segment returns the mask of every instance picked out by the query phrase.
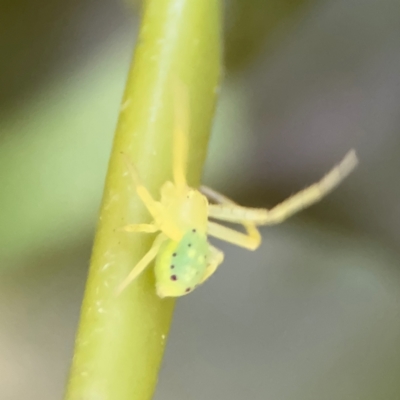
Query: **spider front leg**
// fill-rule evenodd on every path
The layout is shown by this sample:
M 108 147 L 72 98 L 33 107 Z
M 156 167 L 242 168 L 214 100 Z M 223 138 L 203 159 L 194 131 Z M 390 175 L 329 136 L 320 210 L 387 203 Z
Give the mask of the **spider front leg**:
M 129 173 L 135 186 L 135 190 L 145 206 L 153 217 L 154 219 L 154 226 L 158 227 L 154 231 L 150 224 L 144 224 L 130 225 L 121 229 L 133 232 L 155 232 L 159 230 L 165 233 L 169 237 L 175 240 L 179 240 L 181 236 L 181 233 L 178 228 L 168 215 L 163 206 L 159 201 L 155 201 L 145 186 L 140 181 L 138 173 L 126 154 L 121 153 L 124 158 Z
M 314 204 L 323 198 L 343 181 L 356 166 L 358 162 L 355 152 L 352 150 L 347 154 L 343 160 L 318 182 L 299 192 L 271 209 L 256 209 L 243 207 L 231 204 L 209 205 L 209 214 L 220 220 L 238 223 L 245 221 L 252 222 L 257 225 L 271 225 L 280 223 L 294 214 Z
M 207 232 L 210 235 L 238 246 L 246 248 L 250 250 L 254 250 L 259 247 L 261 240 L 261 236 L 255 224 L 244 219 L 237 222 L 242 224 L 245 227 L 247 234 L 242 233 L 218 224 L 212 222 L 208 222 Z M 225 205 L 231 207 L 237 207 L 236 203 L 227 197 L 208 187 L 202 186 L 200 189 L 203 194 L 210 199 L 221 204 L 221 208 Z M 209 217 L 219 219 L 219 214 L 213 211 L 213 205 L 209 205 Z
M 188 143 L 189 121 L 189 97 L 185 85 L 178 79 L 176 79 L 174 89 L 174 116 L 173 139 L 173 175 L 175 184 L 179 191 L 185 190 L 187 186 L 186 178 L 188 155 Z
M 209 221 L 207 227 L 207 234 L 211 236 L 215 237 L 219 239 L 249 250 L 254 250 L 258 248 L 261 242 L 261 236 L 256 228 L 250 229 L 247 228 L 247 234 L 242 233 L 219 224 L 215 223 Z

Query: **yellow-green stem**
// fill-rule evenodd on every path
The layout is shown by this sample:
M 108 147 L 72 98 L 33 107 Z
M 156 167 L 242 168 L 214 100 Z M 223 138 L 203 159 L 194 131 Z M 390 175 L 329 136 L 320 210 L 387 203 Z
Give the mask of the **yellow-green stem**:
M 128 234 L 117 230 L 125 224 L 149 221 L 150 217 L 134 192 L 121 153 L 126 152 L 136 166 L 143 182 L 153 195 L 158 198 L 160 186 L 171 177 L 173 104 L 173 79 L 178 77 L 187 85 L 190 98 L 190 130 L 189 183 L 196 187 L 199 183 L 213 115 L 220 71 L 221 54 L 220 31 L 220 0 L 149 0 L 145 3 L 138 44 L 128 79 L 112 151 L 82 310 L 81 317 L 65 400 L 149 400 L 153 393 L 173 310 L 174 300 L 160 300 L 155 293 L 153 271 L 149 269 L 120 295 L 116 296 L 116 289 L 150 246 L 154 236 L 143 234 Z

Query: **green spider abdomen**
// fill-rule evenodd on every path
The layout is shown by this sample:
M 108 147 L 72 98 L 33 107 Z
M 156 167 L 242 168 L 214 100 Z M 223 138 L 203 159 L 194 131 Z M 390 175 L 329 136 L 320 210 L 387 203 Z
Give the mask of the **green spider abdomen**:
M 196 229 L 192 229 L 184 235 L 180 242 L 169 240 L 161 248 L 156 260 L 155 267 L 156 286 L 157 294 L 161 297 L 173 297 L 182 296 L 190 292 L 203 281 L 208 263 L 209 249 L 206 234 L 199 233 Z

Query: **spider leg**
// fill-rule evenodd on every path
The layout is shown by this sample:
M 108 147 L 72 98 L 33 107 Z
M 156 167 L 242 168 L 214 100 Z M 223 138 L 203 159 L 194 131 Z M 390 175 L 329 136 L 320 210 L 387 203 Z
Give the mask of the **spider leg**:
M 156 232 L 160 229 L 159 228 L 153 224 L 129 224 L 119 229 L 121 230 L 132 233 L 142 232 L 147 233 L 152 233 Z
M 207 197 L 207 198 L 212 200 L 217 203 L 222 204 L 226 203 L 229 204 L 236 204 L 235 202 L 226 196 L 207 186 L 202 185 L 201 187 L 200 185 L 200 192 Z
M 185 85 L 178 79 L 175 80 L 174 95 L 174 119 L 173 152 L 173 176 L 176 187 L 181 191 L 187 187 L 186 179 L 186 175 L 188 152 L 188 142 L 189 120 L 189 97 Z
M 141 182 L 137 171 L 134 165 L 130 162 L 129 158 L 125 153 L 121 153 L 124 158 L 125 163 L 128 169 L 128 171 L 134 183 L 136 192 L 150 213 L 156 221 L 160 217 L 161 206 L 159 202 L 155 201 L 145 186 Z
M 229 204 L 209 205 L 209 215 L 216 219 L 238 223 L 245 221 L 252 222 L 257 225 L 271 225 L 280 223 L 289 217 L 305 208 L 309 207 L 320 200 L 342 182 L 356 166 L 358 162 L 355 152 L 352 150 L 347 154 L 343 160 L 318 182 L 304 189 L 271 209 L 259 209 L 242 207 L 237 205 Z
M 163 242 L 168 239 L 165 235 L 161 233 L 156 238 L 153 243 L 152 247 L 150 249 L 136 265 L 125 279 L 119 286 L 117 290 L 117 294 L 119 294 L 133 281 L 147 268 L 156 256 Z
M 134 183 L 136 191 L 138 195 L 154 219 L 157 226 L 158 226 L 159 230 L 163 231 L 166 235 L 175 240 L 179 240 L 182 235 L 180 231 L 176 225 L 171 221 L 166 212 L 163 206 L 159 201 L 155 201 L 145 186 L 141 182 L 138 174 L 134 165 L 130 162 L 129 158 L 125 153 L 121 153 L 123 156 L 129 172 Z
M 222 240 L 250 250 L 254 250 L 258 248 L 260 244 L 261 240 L 259 232 L 256 228 L 248 230 L 248 234 L 245 234 L 232 229 L 213 222 L 209 221 L 207 227 L 207 234 Z
M 252 250 L 257 249 L 261 242 L 261 236 L 257 228 L 254 223 L 243 220 L 237 222 L 242 224 L 246 229 L 247 235 L 241 233 L 214 223 L 209 222 L 208 228 L 211 235 L 215 236 L 217 234 L 223 236 L 216 236 L 221 239 Z M 223 205 L 238 206 L 232 200 L 218 192 L 206 186 L 201 186 L 200 191 L 210 199 Z M 213 218 L 218 218 L 218 214 L 214 214 L 211 204 L 209 207 L 209 216 Z
M 200 284 L 204 283 L 216 270 L 221 263 L 223 262 L 224 256 L 223 252 L 211 245 L 210 246 L 210 254 L 209 263 L 205 272 L 205 274 Z

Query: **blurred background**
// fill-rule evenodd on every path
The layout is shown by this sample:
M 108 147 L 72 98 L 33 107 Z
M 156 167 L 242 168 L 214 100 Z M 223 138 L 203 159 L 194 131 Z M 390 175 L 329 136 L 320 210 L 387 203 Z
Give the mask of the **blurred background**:
M 155 400 L 253 399 L 294 400 L 400 399 L 400 188 L 399 181 L 400 159 L 400 3 L 396 0 L 231 0 L 225 2 L 225 77 L 203 182 L 247 205 L 268 207 L 320 178 L 354 146 L 361 160 L 359 168 L 340 188 L 318 205 L 280 226 L 262 229 L 264 244 L 254 253 L 218 242 L 227 259 L 208 284 L 178 302 Z M 113 133 L 139 20 L 140 1 L 68 0 L 0 1 L 0 400 L 61 400 L 68 370 Z

